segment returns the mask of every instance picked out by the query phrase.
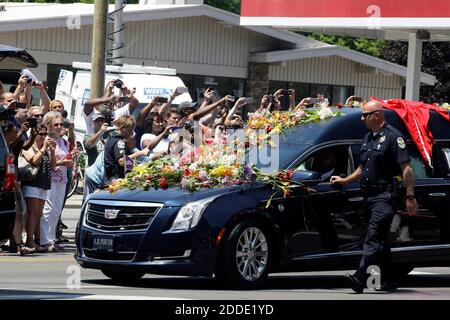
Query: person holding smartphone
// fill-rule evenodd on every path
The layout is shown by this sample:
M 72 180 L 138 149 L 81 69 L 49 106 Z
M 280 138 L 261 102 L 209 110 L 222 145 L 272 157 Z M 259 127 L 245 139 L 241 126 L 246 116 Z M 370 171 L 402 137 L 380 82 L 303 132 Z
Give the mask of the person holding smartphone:
M 63 119 L 60 113 L 55 111 L 51 111 L 44 116 L 43 123 L 46 126 L 48 137 L 55 141 L 55 155 L 56 161 L 55 166 L 51 171 L 51 188 L 47 195 L 40 223 L 40 244 L 42 252 L 51 252 L 57 250 L 56 239 L 56 227 L 62 211 L 65 195 L 67 180 L 67 168 L 72 168 L 73 164 L 72 160 L 66 157 L 70 152 L 69 142 L 62 138 L 63 132 Z
M 55 140 L 47 136 L 47 127 L 43 124 L 37 125 L 37 135 L 33 146 L 28 150 L 23 153 L 24 158 L 33 166 L 38 168 L 37 176 L 31 181 L 27 181 L 22 183 L 24 197 L 27 205 L 27 217 L 25 225 L 27 236 L 25 247 L 25 251 L 28 248 L 35 252 L 38 248 L 35 243 L 35 237 L 39 239 L 40 229 L 40 221 L 49 190 L 51 189 L 51 169 L 56 166 L 56 159 L 55 154 L 56 144 Z

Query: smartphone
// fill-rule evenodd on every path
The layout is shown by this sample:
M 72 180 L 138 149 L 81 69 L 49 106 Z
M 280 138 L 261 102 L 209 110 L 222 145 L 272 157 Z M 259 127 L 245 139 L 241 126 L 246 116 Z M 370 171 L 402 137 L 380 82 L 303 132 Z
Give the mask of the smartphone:
M 168 98 L 166 97 L 156 97 L 155 101 L 159 103 L 166 103 L 168 102 Z
M 243 103 L 246 104 L 252 104 L 254 102 L 254 98 L 244 98 Z
M 230 96 L 230 101 L 235 102 L 236 98 L 235 96 Z
M 322 101 L 321 99 L 317 98 L 310 98 L 310 104 L 316 104 Z
M 52 139 L 57 140 L 60 138 L 60 134 L 58 132 L 54 131 L 48 131 L 47 136 Z
M 130 99 L 130 97 L 126 96 L 123 96 L 119 97 L 118 101 L 119 99 L 119 103 L 120 102 L 128 103 Z
M 37 119 L 33 117 L 30 117 L 26 119 L 26 123 L 27 122 L 29 123 L 29 127 L 32 128 L 36 128 L 37 124 Z
M 188 92 L 188 88 L 184 87 L 179 87 L 175 90 L 178 91 L 176 92 L 180 94 Z

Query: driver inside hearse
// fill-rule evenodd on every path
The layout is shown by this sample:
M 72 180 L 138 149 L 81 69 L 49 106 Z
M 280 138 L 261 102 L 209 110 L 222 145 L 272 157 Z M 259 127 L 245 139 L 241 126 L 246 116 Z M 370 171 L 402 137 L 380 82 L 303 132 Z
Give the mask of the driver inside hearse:
M 346 149 L 340 148 L 332 147 L 322 149 L 316 152 L 306 160 L 299 166 L 297 170 L 304 171 L 312 171 L 317 172 L 321 174 L 321 182 L 329 182 L 332 175 L 348 174 L 348 160 L 347 153 Z

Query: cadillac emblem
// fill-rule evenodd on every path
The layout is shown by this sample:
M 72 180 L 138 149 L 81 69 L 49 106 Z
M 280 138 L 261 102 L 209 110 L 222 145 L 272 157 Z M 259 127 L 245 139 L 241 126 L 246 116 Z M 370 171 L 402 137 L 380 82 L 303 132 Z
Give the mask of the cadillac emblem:
M 109 209 L 105 209 L 104 217 L 107 219 L 116 219 L 120 211 L 121 210 Z

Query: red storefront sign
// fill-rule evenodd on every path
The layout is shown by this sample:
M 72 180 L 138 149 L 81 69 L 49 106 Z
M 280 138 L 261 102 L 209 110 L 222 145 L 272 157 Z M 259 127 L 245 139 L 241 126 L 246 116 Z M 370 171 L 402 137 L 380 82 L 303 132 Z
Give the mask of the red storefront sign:
M 338 27 L 367 27 L 368 21 L 372 20 L 381 27 L 409 28 L 414 27 L 443 29 L 450 27 L 450 0 L 325 0 L 242 0 L 241 11 L 241 25 L 271 25 L 327 27 L 333 26 Z

